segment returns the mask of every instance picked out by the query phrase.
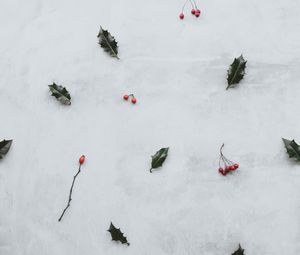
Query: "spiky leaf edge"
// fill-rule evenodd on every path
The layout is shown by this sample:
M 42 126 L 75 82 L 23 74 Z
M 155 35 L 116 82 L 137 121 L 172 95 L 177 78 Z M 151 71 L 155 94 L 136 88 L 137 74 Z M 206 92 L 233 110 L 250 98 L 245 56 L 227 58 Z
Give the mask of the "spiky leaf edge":
M 237 249 L 232 255 L 244 255 L 244 248 L 243 250 L 240 244 L 239 245 L 238 251 Z
M 165 148 L 162 148 L 156 152 L 152 157 L 151 155 L 152 159 L 150 171 L 150 173 L 152 173 L 152 169 L 155 169 L 162 166 L 168 155 L 169 147 Z M 163 154 L 164 152 L 165 154 L 165 155 L 163 159 L 163 160 L 160 165 L 156 166 L 153 166 L 153 164 L 154 158 L 159 157 L 159 160 Z
M 128 238 L 123 235 L 125 234 L 121 232 L 120 228 L 116 228 L 113 224 L 111 221 L 109 229 L 106 231 L 110 232 L 112 239 L 112 241 L 119 241 L 123 244 L 127 244 L 129 246 L 130 244 L 127 239 Z M 120 234 L 122 237 L 123 239 L 124 237 L 124 243 L 122 240 L 118 239 L 114 239 L 113 235 L 111 231 L 117 231 L 119 235 Z
M 5 139 L 1 141 L 0 144 L 0 159 L 3 159 L 6 154 L 7 154 L 10 149 L 11 145 L 13 141 L 14 140 L 5 140 Z
M 49 85 L 48 86 L 52 94 L 50 95 L 53 96 L 61 103 L 65 105 L 71 105 L 71 98 L 70 94 L 66 88 L 61 85 L 57 85 L 54 81 L 53 84 Z M 68 95 L 61 94 L 63 93 L 56 88 L 62 88 L 63 92 L 66 92 L 67 94 Z M 59 99 L 62 97 L 66 99 L 63 100 Z M 58 96 L 59 95 L 61 96 Z
M 226 89 L 227 91 L 230 88 L 234 87 L 233 85 L 237 84 L 244 78 L 246 65 L 247 63 L 243 57 L 242 53 L 241 56 L 239 58 L 235 58 L 233 62 L 230 66 L 229 70 L 227 72 L 227 77 L 228 85 Z M 239 63 L 236 72 L 234 73 L 233 77 L 230 82 L 229 80 L 229 76 L 232 70 L 233 64 L 234 66 L 235 61 L 238 61 Z M 236 76 L 237 75 L 241 75 L 241 77 L 237 82 L 233 82 L 233 81 Z M 242 73 L 237 74 L 240 68 L 242 68 Z M 244 65 L 244 67 L 242 67 L 240 66 Z
M 284 138 L 282 138 L 283 141 L 286 149 L 289 156 L 289 158 L 294 158 L 296 161 L 300 161 L 300 151 L 296 150 L 299 149 L 300 149 L 300 146 L 296 143 L 294 139 L 293 140 L 289 140 Z
M 118 55 L 118 51 L 117 53 L 112 47 L 107 39 L 103 34 L 103 32 L 107 32 L 110 37 L 111 35 L 112 40 L 116 43 L 116 47 L 118 47 L 118 43 L 108 30 L 104 30 L 101 25 L 100 28 L 98 35 L 97 34 L 97 38 L 99 39 L 99 44 L 104 50 L 105 51 L 107 52 L 103 46 L 101 44 L 101 35 L 103 35 L 103 37 L 110 49 L 112 53 L 112 54 L 109 55 L 118 59 L 118 60 L 120 59 Z

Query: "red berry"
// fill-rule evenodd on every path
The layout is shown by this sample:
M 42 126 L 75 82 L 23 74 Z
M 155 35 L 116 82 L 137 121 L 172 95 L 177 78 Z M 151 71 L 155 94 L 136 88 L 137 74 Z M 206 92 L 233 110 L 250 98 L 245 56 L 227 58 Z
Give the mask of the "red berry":
M 192 9 L 191 12 L 192 15 L 195 15 L 196 10 L 194 9 Z
M 231 170 L 230 167 L 231 166 L 226 166 L 225 169 L 226 172 L 229 172 Z
M 180 19 L 184 19 L 184 14 L 182 12 L 179 16 Z
M 128 95 L 124 95 L 123 98 L 124 100 L 128 100 L 129 96 Z
M 222 168 L 220 166 L 219 171 L 222 175 L 226 175 L 226 171 Z
M 85 159 L 85 157 L 86 156 L 82 155 L 79 160 L 80 165 L 84 163 Z
M 240 167 L 239 166 L 238 164 L 234 164 L 234 168 L 236 169 Z
M 137 101 L 136 98 L 132 98 L 131 101 L 134 105 Z
M 230 165 L 230 169 L 231 171 L 235 170 L 235 168 L 233 164 L 231 167 Z
M 198 19 L 199 15 L 200 17 L 201 11 L 197 9 L 195 12 L 195 15 Z

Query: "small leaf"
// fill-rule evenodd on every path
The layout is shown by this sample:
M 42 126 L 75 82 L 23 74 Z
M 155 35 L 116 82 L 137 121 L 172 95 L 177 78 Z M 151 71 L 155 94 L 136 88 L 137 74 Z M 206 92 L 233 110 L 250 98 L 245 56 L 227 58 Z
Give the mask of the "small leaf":
M 243 248 L 239 245 L 238 251 L 237 249 L 234 253 L 231 254 L 234 255 L 244 255 L 244 249 L 241 249 Z
M 2 159 L 8 152 L 10 148 L 13 141 L 14 140 L 4 140 L 0 142 L 0 159 Z
M 119 59 L 118 54 L 118 44 L 113 36 L 106 30 L 105 30 L 101 27 L 100 26 L 100 30 L 97 36 L 99 40 L 99 44 L 104 50 L 106 52 L 111 56 L 116 58 Z
M 127 239 L 120 230 L 120 228 L 118 229 L 114 226 L 112 222 L 111 222 L 108 232 L 110 232 L 111 236 L 113 241 L 119 241 L 124 244 L 130 245 L 127 240 Z
M 242 55 L 238 58 L 235 58 L 228 71 L 228 78 L 227 76 L 228 85 L 226 89 L 231 88 L 233 87 L 243 79 L 245 72 L 246 65 L 247 61 L 245 61 Z
M 54 96 L 57 100 L 63 104 L 67 105 L 71 105 L 71 97 L 69 93 L 66 89 L 66 88 L 60 85 L 53 83 L 52 85 L 48 85 L 51 92 L 52 92 L 52 96 Z
M 169 148 L 161 148 L 160 150 L 155 153 L 156 154 L 152 156 L 152 162 L 150 171 L 152 174 L 152 169 L 154 169 L 160 167 L 161 167 L 168 155 L 168 152 Z
M 290 158 L 293 158 L 298 161 L 300 160 L 300 146 L 294 141 L 296 140 L 289 140 L 282 138 L 282 139 L 287 150 L 287 154 L 288 153 Z

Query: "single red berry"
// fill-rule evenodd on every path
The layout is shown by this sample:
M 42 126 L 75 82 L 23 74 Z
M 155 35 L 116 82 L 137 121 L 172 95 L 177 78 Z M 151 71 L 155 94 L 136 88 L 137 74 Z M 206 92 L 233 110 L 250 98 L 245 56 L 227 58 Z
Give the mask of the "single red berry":
M 194 9 L 192 9 L 191 12 L 192 15 L 195 15 L 196 10 Z
M 124 100 L 128 100 L 129 99 L 129 95 L 124 95 L 123 98 Z
M 79 160 L 79 164 L 82 165 L 83 164 L 85 160 L 85 156 L 83 155 L 82 155 Z
M 131 101 L 133 104 L 136 104 L 137 101 L 136 98 L 132 98 Z
M 240 167 L 239 166 L 238 164 L 234 164 L 234 168 L 236 169 Z
M 198 19 L 199 15 L 200 17 L 201 11 L 197 9 L 195 12 L 195 15 Z
M 184 14 L 182 12 L 179 16 L 180 19 L 184 19 Z
M 235 170 L 235 168 L 233 164 L 231 167 L 230 165 L 230 169 L 231 171 Z
M 225 169 L 226 172 L 229 172 L 231 170 L 230 167 L 231 166 L 226 166 Z
M 219 172 L 224 176 L 226 175 L 226 171 L 222 168 L 219 168 Z

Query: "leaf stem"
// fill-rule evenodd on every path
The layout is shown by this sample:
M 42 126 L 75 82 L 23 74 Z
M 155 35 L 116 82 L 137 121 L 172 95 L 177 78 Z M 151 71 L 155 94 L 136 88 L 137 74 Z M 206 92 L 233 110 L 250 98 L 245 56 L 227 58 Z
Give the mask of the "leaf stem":
M 75 181 L 81 170 L 81 165 L 80 163 L 78 171 L 74 177 L 73 178 L 72 184 L 70 189 L 68 201 L 67 205 L 63 211 L 59 219 L 58 218 L 59 223 L 62 219 L 66 211 L 70 206 L 72 199 L 72 194 Z

